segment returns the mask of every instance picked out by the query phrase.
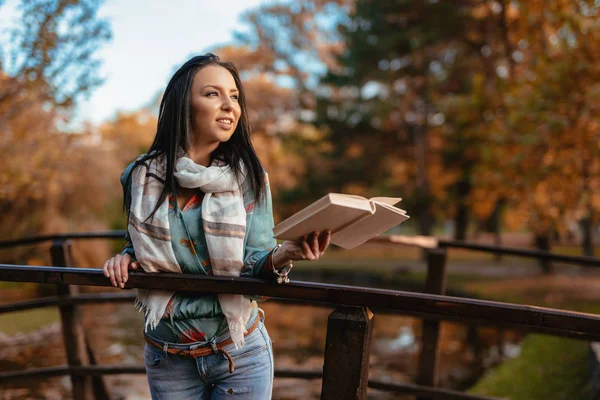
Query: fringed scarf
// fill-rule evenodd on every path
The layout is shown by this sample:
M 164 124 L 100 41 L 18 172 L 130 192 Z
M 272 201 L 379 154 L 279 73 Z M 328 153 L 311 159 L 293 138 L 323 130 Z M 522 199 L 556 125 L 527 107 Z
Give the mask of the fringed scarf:
M 199 189 L 205 193 L 202 203 L 202 222 L 214 275 L 239 276 L 243 266 L 244 240 L 246 229 L 246 214 L 241 189 L 229 166 L 217 161 L 206 167 L 194 163 L 191 159 L 180 152 L 181 156 L 176 161 L 174 174 L 180 186 Z M 145 272 L 167 272 L 182 273 L 172 248 L 168 216 L 168 198 L 159 206 L 153 218 L 148 218 L 156 206 L 165 181 L 166 164 L 163 155 L 137 166 L 132 173 L 131 202 L 128 229 L 135 251 L 136 257 Z M 218 299 L 228 323 L 230 335 L 237 348 L 245 344 L 244 335 L 251 308 L 251 300 L 241 295 L 219 294 Z M 136 307 L 145 312 L 146 318 L 145 329 L 156 327 L 165 311 L 174 291 L 138 289 Z

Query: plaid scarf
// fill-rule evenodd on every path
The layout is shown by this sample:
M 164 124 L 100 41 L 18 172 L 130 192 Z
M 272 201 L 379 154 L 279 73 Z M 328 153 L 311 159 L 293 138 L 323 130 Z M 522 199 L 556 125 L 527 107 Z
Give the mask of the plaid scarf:
M 181 151 L 175 165 L 175 177 L 181 187 L 201 189 L 205 194 L 202 204 L 202 222 L 214 275 L 239 276 L 243 266 L 244 240 L 246 229 L 246 214 L 241 190 L 229 166 L 221 162 L 215 161 L 208 167 L 196 164 Z M 166 166 L 163 155 L 142 164 L 132 172 L 131 201 L 128 225 L 128 231 L 132 241 L 137 259 L 145 272 L 167 272 L 182 273 L 172 248 L 168 216 L 168 198 L 160 205 L 153 218 L 147 219 L 156 205 L 165 182 Z M 244 335 L 251 308 L 251 301 L 242 295 L 219 294 L 218 299 L 228 323 L 230 335 L 237 348 L 245 344 Z M 137 289 L 136 307 L 145 312 L 146 317 L 145 328 L 155 329 L 164 313 L 174 291 Z

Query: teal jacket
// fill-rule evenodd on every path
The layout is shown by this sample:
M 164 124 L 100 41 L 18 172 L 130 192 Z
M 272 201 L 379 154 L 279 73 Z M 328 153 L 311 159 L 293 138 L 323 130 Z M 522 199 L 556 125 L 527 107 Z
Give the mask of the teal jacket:
M 172 343 L 190 343 L 205 342 L 226 331 L 227 325 L 216 295 L 196 296 L 177 292 L 170 301 L 166 314 L 156 328 L 145 333 L 150 337 Z M 255 204 L 254 195 L 247 184 L 242 185 L 244 203 L 246 211 L 246 235 L 244 241 L 244 264 L 240 276 L 256 277 L 271 280 L 273 276 L 270 255 L 276 244 L 273 234 L 273 223 L 272 200 L 267 176 L 265 173 L 266 187 L 265 195 L 260 204 Z M 212 274 L 206 240 L 203 230 L 201 212 L 202 206 L 201 202 L 202 192 L 191 198 L 181 211 L 173 196 L 169 196 L 169 210 L 168 214 L 172 245 L 175 256 L 184 274 L 204 274 L 198 260 L 208 275 Z M 125 192 L 131 189 L 125 184 L 134 164 L 130 163 L 121 176 L 121 183 Z M 126 236 L 127 244 L 122 253 L 126 253 L 135 259 L 135 250 L 127 234 Z M 257 314 L 257 308 L 254 304 L 248 324 L 249 328 Z M 260 297 L 250 297 L 255 300 L 260 300 Z

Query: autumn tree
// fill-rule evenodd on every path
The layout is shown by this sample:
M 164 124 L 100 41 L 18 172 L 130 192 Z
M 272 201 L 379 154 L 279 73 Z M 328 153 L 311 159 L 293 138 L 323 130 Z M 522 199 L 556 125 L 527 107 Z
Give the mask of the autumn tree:
M 509 207 L 513 210 L 529 209 L 526 219 L 521 218 L 535 233 L 537 244 L 567 212 L 579 209 L 585 215 L 594 215 L 595 164 L 598 136 L 593 110 L 598 106 L 594 96 L 597 92 L 597 28 L 598 6 L 591 2 L 512 2 L 502 1 L 416 2 L 407 0 L 382 3 L 365 0 L 357 1 L 348 22 L 341 26 L 346 49 L 338 60 L 343 72 L 331 72 L 323 82 L 331 85 L 321 98 L 320 117 L 331 130 L 332 143 L 338 147 L 336 159 L 348 176 L 374 183 L 384 181 L 394 169 L 404 171 L 411 179 L 398 181 L 418 202 L 412 208 L 425 219 L 420 232 L 428 233 L 426 218 L 434 213 L 430 203 L 447 212 L 455 210 L 456 238 L 465 238 L 469 211 L 474 211 L 480 220 L 493 218 L 497 233 L 502 208 Z M 360 176 L 354 168 L 361 169 L 361 156 L 380 178 Z M 397 157 L 386 174 L 383 158 L 394 156 L 395 150 Z M 548 179 L 560 187 L 548 192 Z M 408 140 L 391 142 L 394 134 Z M 532 198 L 546 199 L 533 207 Z M 578 154 L 580 168 L 571 167 Z M 416 191 L 409 190 L 411 180 L 417 183 Z M 589 249 L 591 234 L 585 234 Z M 588 205 L 582 208 L 573 198 Z M 551 163 L 555 168 L 538 168 Z
M 367 173 L 354 170 L 345 175 L 364 180 L 362 184 L 384 190 L 401 191 L 419 224 L 421 234 L 431 234 L 435 215 L 441 216 L 456 203 L 461 210 L 461 201 L 469 192 L 469 186 L 449 197 L 446 188 L 455 181 L 460 173 L 468 176 L 471 168 L 443 165 L 469 160 L 462 155 L 444 158 L 441 153 L 444 136 L 442 125 L 446 120 L 440 109 L 440 99 L 449 93 L 469 91 L 468 85 L 453 80 L 466 47 L 463 43 L 464 31 L 472 24 L 468 1 L 452 2 L 422 2 L 407 0 L 382 3 L 368 0 L 358 0 L 347 22 L 339 27 L 345 42 L 345 50 L 337 60 L 343 67 L 340 72 L 333 71 L 322 81 L 331 88 L 332 93 L 321 97 L 320 122 L 331 128 L 330 140 L 338 149 L 338 155 L 347 154 L 342 168 L 368 168 Z M 461 143 L 450 136 L 448 142 Z M 348 137 L 347 132 L 357 132 Z
M 102 82 L 98 74 L 99 61 L 95 54 L 98 48 L 110 38 L 110 30 L 106 21 L 97 17 L 97 12 L 102 0 L 30 0 L 19 2 L 17 7 L 18 21 L 10 31 L 9 40 L 0 46 L 0 75 L 2 82 L 0 89 L 0 126 L 4 126 L 13 117 L 27 110 L 28 105 L 34 103 L 48 104 L 53 107 L 68 110 L 74 105 L 77 99 L 87 94 Z
M 503 143 L 502 152 L 496 152 L 496 164 L 503 164 L 504 183 L 514 188 L 513 199 L 529 209 L 529 226 L 535 234 L 538 247 L 549 249 L 551 232 L 564 228 L 565 216 L 578 217 L 583 227 L 583 248 L 586 255 L 592 255 L 592 224 L 597 223 L 600 206 L 599 190 L 600 122 L 598 115 L 600 84 L 600 55 L 597 50 L 600 46 L 599 5 L 593 1 L 564 2 L 556 0 L 545 2 L 516 2 L 512 11 L 517 17 L 510 27 L 509 40 L 514 44 L 515 76 L 508 86 L 505 95 L 505 114 L 496 131 L 498 140 Z
M 250 63 L 257 73 L 270 73 L 276 79 L 281 78 L 296 91 L 296 111 L 290 110 L 297 120 L 302 120 L 302 113 L 316 113 L 317 140 L 295 140 L 297 148 L 309 159 L 302 182 L 303 188 L 297 188 L 293 194 L 305 198 L 316 192 L 337 191 L 365 194 L 373 190 L 387 192 L 401 191 L 419 218 L 422 233 L 431 231 L 434 200 L 442 197 L 446 205 L 458 204 L 457 218 L 461 239 L 466 229 L 466 205 L 470 190 L 470 177 L 477 153 L 472 139 L 459 140 L 449 139 L 456 151 L 446 151 L 444 160 L 440 157 L 441 127 L 445 117 L 440 112 L 440 93 L 469 93 L 470 85 L 451 85 L 465 70 L 459 63 L 466 53 L 479 51 L 486 43 L 471 44 L 466 41 L 467 27 L 474 26 L 473 30 L 479 29 L 485 23 L 474 23 L 470 3 L 396 1 L 383 4 L 370 1 L 346 2 L 333 1 L 327 2 L 303 1 L 293 5 L 266 6 L 247 15 L 251 33 L 240 36 L 249 48 L 256 50 Z M 456 180 L 461 177 L 455 194 L 449 197 L 444 189 Z M 324 67 L 327 74 L 326 79 L 314 70 Z M 467 145 L 470 149 L 471 159 L 461 152 Z M 460 136 L 464 130 L 457 128 L 452 133 Z M 458 159 L 462 166 L 447 166 Z M 443 207 L 438 200 L 438 214 Z M 327 24 L 322 23 L 325 12 Z
M 68 119 L 78 99 L 87 94 L 102 82 L 98 74 L 99 61 L 96 56 L 97 48 L 111 37 L 108 24 L 96 15 L 101 1 L 93 0 L 67 1 L 33 0 L 18 2 L 15 25 L 10 31 L 9 40 L 2 42 L 0 50 L 0 161 L 0 216 L 2 228 L 0 236 L 9 237 L 72 230 L 81 224 L 93 227 L 91 219 L 99 213 L 104 200 L 102 182 L 96 175 L 102 168 L 100 154 L 93 151 L 94 135 L 93 129 L 82 135 L 62 133 L 61 128 Z M 7 6 L 0 3 L 0 9 Z

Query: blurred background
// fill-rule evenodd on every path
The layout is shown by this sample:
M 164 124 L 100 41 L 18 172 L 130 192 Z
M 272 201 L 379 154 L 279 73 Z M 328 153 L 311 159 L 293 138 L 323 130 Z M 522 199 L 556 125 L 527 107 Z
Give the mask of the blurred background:
M 155 133 L 158 103 L 171 74 L 191 56 L 211 52 L 236 64 L 244 79 L 255 146 L 270 177 L 276 223 L 328 192 L 400 197 L 411 219 L 390 233 L 430 236 L 544 250 L 573 255 L 600 256 L 600 0 L 300 0 L 196 1 L 0 0 L 0 240 L 55 233 L 126 229 L 119 176 L 127 164 L 148 148 Z M 502 332 L 503 348 L 499 349 L 498 330 L 468 330 L 458 325 L 445 324 L 442 342 L 442 386 L 520 399 L 579 399 L 587 388 L 587 350 L 578 342 L 525 335 L 518 332 Z M 453 250 L 450 255 L 449 292 L 458 295 L 600 313 L 600 275 L 578 268 Z M 420 252 L 413 248 L 366 244 L 351 252 L 332 249 L 320 262 L 296 266 L 296 278 L 411 290 L 423 280 L 424 270 Z M 0 316 L 0 369 L 5 371 L 64 363 L 64 353 L 47 354 L 39 341 L 60 340 L 57 311 L 43 309 Z M 274 338 L 278 365 L 321 366 L 327 311 L 267 304 L 267 324 Z M 142 318 L 128 305 L 84 306 L 103 363 L 140 361 Z M 376 320 L 373 374 L 409 382 L 414 378 L 420 322 L 411 318 L 384 317 Z M 0 399 L 65 398 L 70 381 L 58 378 L 24 386 L 16 383 L 1 390 Z M 74 244 L 76 266 L 97 268 L 124 243 L 101 240 Z M 48 245 L 0 250 L 0 263 L 49 265 Z M 276 380 L 275 398 L 318 398 L 319 381 Z M 144 376 L 110 377 L 115 393 L 122 398 L 147 398 Z M 51 290 L 43 285 L 0 283 L 0 300 L 4 303 L 30 298 Z M 522 377 L 524 392 L 507 393 L 507 384 L 481 382 L 509 357 L 513 363 L 511 380 Z M 554 349 L 560 358 L 536 364 L 540 349 Z M 97 330 L 95 318 L 100 311 L 108 327 Z M 565 366 L 561 371 L 543 369 L 552 363 Z M 560 377 L 548 385 L 545 372 Z M 373 398 L 393 398 L 389 394 L 373 392 Z M 528 360 L 527 344 L 537 351 Z

